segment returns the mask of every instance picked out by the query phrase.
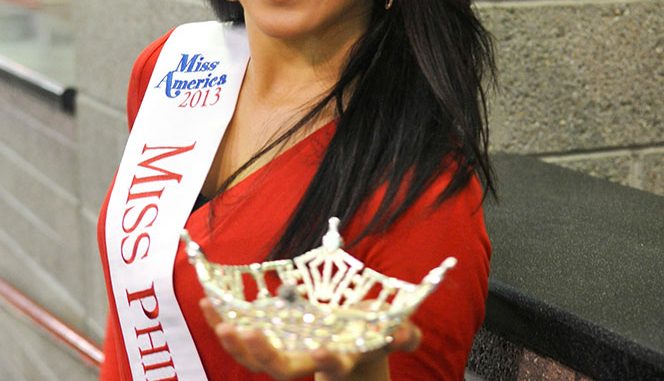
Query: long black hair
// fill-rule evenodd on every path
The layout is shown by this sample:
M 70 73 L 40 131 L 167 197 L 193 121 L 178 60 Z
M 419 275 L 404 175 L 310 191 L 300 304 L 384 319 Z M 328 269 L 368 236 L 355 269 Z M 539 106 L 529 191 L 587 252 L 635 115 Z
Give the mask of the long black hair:
M 259 152 L 221 187 L 221 193 L 237 175 L 259 157 L 287 139 L 310 122 L 329 104 L 335 105 L 338 118 L 336 129 L 318 169 L 268 259 L 291 258 L 317 246 L 331 216 L 339 216 L 343 228 L 379 186 L 386 185 L 386 193 L 377 211 L 364 230 L 349 246 L 372 234 L 383 232 L 406 211 L 441 173 L 453 169 L 454 173 L 451 182 L 437 198 L 434 208 L 466 185 L 475 173 L 479 176 L 488 192 L 495 196 L 493 175 L 488 155 L 488 135 L 484 86 L 494 82 L 495 70 L 491 37 L 478 20 L 468 0 L 396 0 L 390 10 L 384 10 L 384 0 L 375 0 L 368 30 L 355 45 L 337 83 L 325 97 L 287 131 Z M 209 0 L 221 21 L 243 22 L 243 12 L 239 3 L 222 0 Z

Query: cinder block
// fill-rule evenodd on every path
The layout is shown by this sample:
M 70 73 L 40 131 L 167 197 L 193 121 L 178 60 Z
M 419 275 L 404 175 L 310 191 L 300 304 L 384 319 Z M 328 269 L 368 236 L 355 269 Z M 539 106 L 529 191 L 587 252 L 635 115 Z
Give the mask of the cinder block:
M 20 380 L 24 379 L 17 365 L 20 361 L 21 355 L 20 351 L 16 350 L 16 344 L 13 339 L 9 334 L 4 334 L 4 332 L 9 332 L 12 327 L 11 321 L 8 317 L 3 309 L 4 307 L 0 304 L 0 329 L 3 333 L 0 337 L 0 380 Z
M 84 268 L 78 256 L 78 252 L 67 248 L 61 239 L 52 232 L 39 225 L 27 214 L 25 210 L 5 193 L 0 193 L 0 213 L 6 221 L 12 221 L 0 228 L 0 240 L 4 258 L 2 258 L 3 265 L 0 269 L 0 276 L 10 281 L 26 293 L 60 314 L 65 319 L 72 324 L 80 326 L 83 321 L 81 303 L 83 299 L 85 290 L 81 285 L 80 279 Z
M 7 223 L 3 225 L 3 230 L 13 238 L 24 251 L 30 255 L 40 266 L 47 268 L 55 261 L 54 257 L 57 257 L 67 250 L 61 238 L 49 227 L 40 223 L 30 212 L 28 208 L 21 204 L 11 195 L 5 192 L 0 187 L 0 214 Z
M 73 116 L 64 112 L 51 102 L 33 94 L 22 87 L 11 84 L 4 81 L 0 81 L 0 109 L 22 110 L 29 113 L 30 118 L 37 120 L 47 129 L 49 129 L 52 133 L 61 135 L 65 139 L 75 143 L 75 125 Z
M 91 215 L 85 212 L 81 219 L 81 252 L 80 256 L 81 260 L 85 262 L 85 270 L 81 277 L 86 289 L 86 295 L 83 302 L 87 317 L 87 329 L 86 333 L 91 337 L 99 341 L 103 338 L 108 310 L 108 300 L 102 268 L 98 250 L 97 239 L 97 222 L 96 215 Z
M 8 358 L 14 359 L 6 364 L 18 378 L 12 380 L 33 380 L 56 381 L 66 380 L 77 381 L 92 381 L 98 378 L 97 371 L 84 363 L 71 351 L 55 341 L 30 322 L 12 312 L 0 306 L 0 329 L 2 329 L 0 353 L 5 352 Z
M 69 193 L 48 179 L 20 157 L 11 151 L 0 146 L 0 171 L 3 175 L 1 188 L 12 195 L 20 203 L 42 224 L 49 227 L 60 238 L 70 254 L 75 256 L 78 252 L 78 243 L 79 239 L 78 226 L 78 201 L 75 195 Z M 10 224 L 13 222 L 3 217 L 2 224 Z
M 557 156 L 542 158 L 547 162 L 586 173 L 590 175 L 656 194 L 664 195 L 664 148 L 644 148 L 646 149 L 618 150 L 600 153 L 593 153 Z
M 9 315 L 5 305 L 0 305 L 0 329 L 3 333 L 0 337 L 0 367 L 2 371 L 10 375 L 11 378 L 3 378 L 3 380 L 29 380 L 24 373 L 21 365 L 24 360 L 24 356 L 19 344 L 12 333 L 15 329 L 16 319 Z M 38 380 L 46 378 L 35 378 Z
M 109 108 L 96 102 L 85 96 L 80 96 L 78 104 L 78 130 L 79 152 L 78 156 L 79 170 L 79 188 L 78 193 L 81 199 L 82 207 L 96 214 L 111 183 L 120 161 L 128 133 L 126 119 L 123 113 Z
M 598 178 L 603 178 L 623 185 L 636 187 L 640 186 L 634 180 L 633 169 L 635 165 L 636 155 L 626 151 L 621 151 L 614 153 L 577 155 L 548 158 L 544 159 L 544 161 L 582 172 Z
M 19 198 L 22 194 L 17 194 L 16 199 L 0 188 L 0 209 L 3 220 L 2 228 L 17 244 L 22 250 L 21 254 L 24 258 L 28 256 L 33 262 L 19 262 L 3 268 L 1 272 L 9 278 L 14 279 L 23 277 L 28 267 L 37 265 L 41 271 L 48 271 L 53 280 L 57 281 L 67 293 L 69 298 L 74 298 L 80 301 L 84 298 L 85 288 L 81 287 L 80 274 L 85 269 L 81 261 L 79 253 L 79 223 L 77 210 L 71 206 L 65 207 L 58 211 L 58 201 L 63 201 L 52 198 L 53 203 L 47 211 L 42 210 L 38 215 L 29 205 L 22 204 Z M 30 285 L 34 290 L 33 296 L 42 292 L 36 285 Z M 40 215 L 45 216 L 48 220 L 41 220 Z M 31 283 L 37 279 L 28 278 Z M 49 203 L 47 199 L 39 202 Z
M 495 35 L 500 77 L 500 93 L 492 96 L 491 124 L 494 132 L 493 149 L 521 153 L 560 152 L 605 147 L 619 147 L 664 141 L 664 126 L 661 115 L 664 99 L 661 95 L 664 87 L 664 41 L 661 37 L 664 33 L 664 2 L 644 0 L 625 3 L 609 2 L 519 2 L 484 4 L 480 7 L 483 19 L 488 29 Z
M 664 196 L 664 149 L 657 149 L 659 150 L 654 150 L 644 153 L 642 157 L 642 173 L 643 189 L 649 192 L 655 193 Z
M 29 115 L 30 110 L 17 110 L 9 108 L 15 106 L 0 104 L 0 145 L 9 147 L 26 161 L 33 166 L 47 178 L 57 184 L 68 192 L 75 193 L 76 175 L 76 153 L 74 144 L 48 132 L 48 128 L 39 121 Z
M 78 27 L 76 47 L 78 64 L 78 85 L 81 91 L 94 97 L 118 109 L 124 109 L 126 100 L 126 90 L 132 65 L 139 53 L 152 41 L 181 23 L 214 19 L 213 13 L 204 4 L 205 0 L 190 2 L 167 0 L 151 0 L 143 1 L 118 0 L 105 2 L 95 1 L 82 1 L 74 2 Z

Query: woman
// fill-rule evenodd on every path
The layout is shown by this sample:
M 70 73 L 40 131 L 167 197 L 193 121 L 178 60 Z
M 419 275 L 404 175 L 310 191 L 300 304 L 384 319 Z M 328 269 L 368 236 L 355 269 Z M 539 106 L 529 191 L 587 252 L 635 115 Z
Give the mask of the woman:
M 484 317 L 490 249 L 480 206 L 485 192 L 494 190 L 488 157 L 482 73 L 494 69 L 490 40 L 465 0 L 242 0 L 238 2 L 210 0 L 220 19 L 236 24 L 197 24 L 180 27 L 150 45 L 136 61 L 129 88 L 128 117 L 132 130 L 123 161 L 100 214 L 99 239 L 111 305 L 102 380 L 175 380 L 180 379 L 241 380 L 295 379 L 348 380 L 461 380 L 473 337 Z M 395 341 L 384 349 L 362 355 L 340 355 L 322 350 L 309 354 L 280 353 L 268 345 L 261 333 L 238 333 L 211 310 L 175 236 L 183 224 L 214 263 L 241 264 L 293 257 L 319 245 L 330 215 L 340 217 L 347 251 L 382 273 L 415 282 L 449 255 L 460 261 L 441 286 L 395 334 Z

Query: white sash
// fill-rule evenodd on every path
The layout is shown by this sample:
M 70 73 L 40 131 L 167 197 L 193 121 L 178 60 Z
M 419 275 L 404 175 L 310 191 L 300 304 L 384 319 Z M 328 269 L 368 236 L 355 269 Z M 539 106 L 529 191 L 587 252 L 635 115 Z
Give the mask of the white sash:
M 194 343 L 176 299 L 173 286 L 173 267 L 179 240 L 179 233 L 184 226 L 202 186 L 225 130 L 232 117 L 248 60 L 249 52 L 245 31 L 241 28 L 215 22 L 181 25 L 171 35 L 162 50 L 127 144 L 109 201 L 105 226 L 108 261 L 112 288 L 133 380 L 192 380 L 199 381 L 207 379 Z

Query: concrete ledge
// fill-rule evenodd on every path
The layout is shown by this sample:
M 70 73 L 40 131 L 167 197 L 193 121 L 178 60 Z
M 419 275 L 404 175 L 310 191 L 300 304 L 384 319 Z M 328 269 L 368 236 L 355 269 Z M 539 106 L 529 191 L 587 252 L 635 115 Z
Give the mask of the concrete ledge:
M 596 152 L 588 152 L 576 154 L 557 155 L 540 157 L 543 161 L 583 172 L 590 175 L 628 186 L 664 196 L 664 146 L 643 148 L 634 147 Z
M 664 285 L 661 270 L 664 266 L 664 218 L 664 198 L 615 184 L 542 162 L 533 158 L 511 155 L 495 155 L 501 198 L 499 205 L 488 205 L 486 209 L 487 222 L 494 249 L 486 325 L 488 329 L 540 354 L 550 357 L 594 379 L 664 379 L 664 299 L 660 296 Z

